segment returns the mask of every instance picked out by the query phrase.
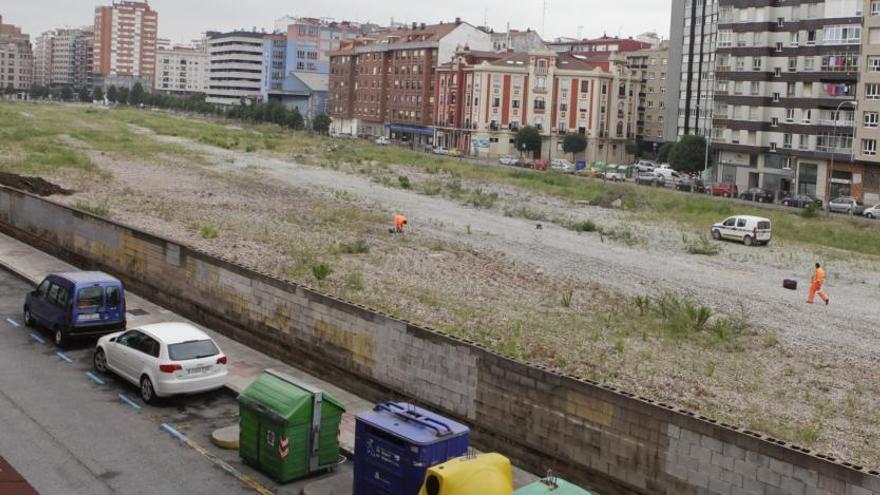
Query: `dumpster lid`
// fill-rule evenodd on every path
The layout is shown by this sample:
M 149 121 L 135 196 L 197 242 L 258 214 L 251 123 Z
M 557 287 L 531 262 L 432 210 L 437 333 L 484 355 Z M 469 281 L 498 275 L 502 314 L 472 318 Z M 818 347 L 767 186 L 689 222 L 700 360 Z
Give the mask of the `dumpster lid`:
M 377 404 L 372 411 L 356 415 L 357 420 L 368 423 L 395 436 L 405 439 L 410 443 L 421 445 L 427 445 L 434 444 L 439 440 L 456 437 L 468 433 L 469 427 L 411 404 L 402 402 L 386 402 Z
M 514 491 L 515 495 L 591 495 L 591 492 L 583 489 L 560 478 L 548 477 Z
M 345 407 L 337 400 L 327 393 L 297 380 L 293 377 L 284 373 L 268 369 L 242 391 L 238 399 L 240 403 L 248 405 L 258 404 L 265 408 L 268 414 L 275 417 L 274 419 L 288 422 L 296 418 L 299 413 L 312 405 L 314 393 L 321 393 L 323 402 L 328 403 L 345 412 Z M 309 417 L 305 417 L 300 418 L 307 421 Z

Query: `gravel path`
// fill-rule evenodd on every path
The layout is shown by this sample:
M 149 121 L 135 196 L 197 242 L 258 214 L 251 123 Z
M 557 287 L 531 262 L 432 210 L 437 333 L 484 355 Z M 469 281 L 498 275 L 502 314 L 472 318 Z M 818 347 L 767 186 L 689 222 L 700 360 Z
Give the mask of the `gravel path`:
M 880 321 L 880 274 L 875 261 L 852 260 L 826 262 L 829 279 L 827 289 L 832 298 L 831 306 L 805 304 L 810 270 L 818 255 L 810 250 L 797 246 L 774 245 L 751 248 L 724 242 L 722 255 L 711 257 L 689 255 L 682 248 L 680 227 L 673 225 L 640 226 L 637 214 L 592 207 L 575 207 L 546 199 L 544 208 L 594 220 L 600 224 L 629 222 L 646 242 L 631 246 L 601 238 L 597 233 L 579 234 L 546 222 L 537 230 L 536 222 L 504 216 L 500 211 L 467 207 L 448 199 L 380 185 L 365 177 L 261 156 L 200 145 L 180 138 L 155 136 L 161 140 L 183 144 L 218 158 L 212 170 L 254 171 L 295 187 L 344 191 L 388 212 L 401 211 L 407 214 L 413 231 L 443 240 L 462 242 L 478 249 L 499 252 L 551 276 L 601 284 L 630 295 L 656 295 L 663 291 L 683 292 L 720 311 L 736 315 L 742 312 L 753 323 L 775 329 L 784 341 L 818 351 L 843 351 L 850 357 L 876 361 L 880 345 L 876 330 Z M 782 278 L 795 278 L 801 283 L 797 292 L 781 289 Z

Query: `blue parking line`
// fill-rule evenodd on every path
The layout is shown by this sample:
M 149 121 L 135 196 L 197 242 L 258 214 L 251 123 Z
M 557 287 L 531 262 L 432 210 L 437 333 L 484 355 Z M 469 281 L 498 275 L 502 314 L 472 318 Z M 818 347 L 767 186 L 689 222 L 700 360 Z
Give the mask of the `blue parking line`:
M 99 376 L 94 373 L 90 371 L 86 371 L 88 372 L 85 372 L 86 376 L 92 381 L 99 385 L 103 385 L 106 383 Z
M 12 325 L 16 327 L 20 327 L 20 324 L 14 320 L 10 318 L 6 318 L 6 321 Z
M 59 358 L 67 362 L 67 363 L 71 363 L 74 361 L 64 353 L 59 351 L 55 353 Z
M 118 396 L 121 400 L 139 412 L 142 408 L 142 406 L 141 406 L 131 399 L 126 396 L 125 394 L 119 392 Z
M 162 423 L 161 425 L 163 429 L 173 436 L 179 440 L 186 443 L 188 439 L 185 436 L 170 425 L 166 423 Z
M 38 335 L 34 333 L 30 333 L 30 337 L 34 340 L 42 345 L 44 345 L 47 343 L 46 342 L 43 338 Z

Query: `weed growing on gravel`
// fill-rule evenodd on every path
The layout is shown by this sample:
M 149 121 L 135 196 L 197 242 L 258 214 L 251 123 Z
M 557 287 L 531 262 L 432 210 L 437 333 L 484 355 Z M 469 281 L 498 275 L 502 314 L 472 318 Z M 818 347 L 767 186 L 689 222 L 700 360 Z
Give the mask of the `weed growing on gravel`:
M 629 246 L 639 243 L 639 239 L 632 231 L 632 230 L 626 227 L 615 227 L 608 229 L 603 228 L 599 230 L 601 235 L 615 241 L 621 242 Z
M 562 296 L 561 301 L 563 307 L 570 308 L 571 306 L 572 301 L 573 297 L 573 292 L 572 290 L 568 290 L 564 292 L 563 292 Z
M 417 191 L 422 194 L 429 196 L 435 196 L 440 195 L 443 191 L 444 184 L 437 180 L 431 179 L 418 184 Z
M 362 274 L 359 272 L 350 273 L 346 279 L 346 287 L 353 291 L 361 291 L 364 287 Z
M 712 314 L 711 308 L 697 304 L 690 300 L 671 293 L 666 293 L 657 298 L 643 297 L 635 298 L 634 301 L 644 320 L 663 336 L 675 340 L 693 340 L 710 347 L 722 346 L 732 351 L 741 350 L 736 341 L 747 332 L 748 326 L 744 319 Z
M 587 219 L 587 220 L 578 221 L 572 220 L 566 220 L 562 222 L 562 226 L 569 230 L 581 233 L 586 232 L 595 232 L 601 229 L 591 220 Z
M 523 218 L 534 221 L 547 221 L 547 215 L 542 211 L 533 209 L 526 205 L 520 205 L 515 207 L 508 207 L 504 208 L 503 212 L 505 216 L 515 218 Z
M 203 239 L 213 239 L 218 238 L 219 232 L 216 226 L 210 225 L 205 225 L 200 228 L 199 233 Z
M 316 280 L 322 281 L 328 277 L 333 271 L 329 265 L 325 263 L 320 263 L 312 266 L 312 273 Z
M 466 196 L 465 203 L 467 205 L 473 206 L 477 208 L 491 209 L 494 205 L 498 198 L 498 194 L 494 192 L 488 193 L 483 191 L 481 187 L 468 192 Z
M 399 176 L 398 177 L 398 181 L 401 188 L 404 189 L 408 190 L 412 188 L 412 186 L 410 180 L 407 176 L 403 175 Z
M 369 252 L 370 248 L 367 242 L 362 239 L 356 241 L 351 243 L 342 243 L 336 244 L 331 248 L 331 252 L 334 254 L 344 253 L 342 254 L 364 254 Z
M 74 206 L 78 209 L 99 217 L 109 217 L 110 213 L 109 208 L 105 205 L 96 205 L 88 203 L 82 202 L 77 202 Z
M 719 254 L 720 248 L 715 244 L 714 244 L 704 235 L 697 236 L 693 238 L 682 232 L 682 241 L 688 254 L 712 256 Z

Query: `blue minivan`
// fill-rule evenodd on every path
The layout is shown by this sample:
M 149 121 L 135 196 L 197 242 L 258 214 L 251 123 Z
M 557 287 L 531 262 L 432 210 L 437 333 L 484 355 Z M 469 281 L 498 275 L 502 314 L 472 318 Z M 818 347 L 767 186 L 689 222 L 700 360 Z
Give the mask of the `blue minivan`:
M 25 300 L 23 311 L 24 323 L 29 326 L 42 326 L 53 332 L 56 345 L 62 347 L 73 338 L 98 336 L 126 329 L 125 291 L 121 281 L 103 272 L 68 272 L 48 275 L 35 290 L 28 293 Z

